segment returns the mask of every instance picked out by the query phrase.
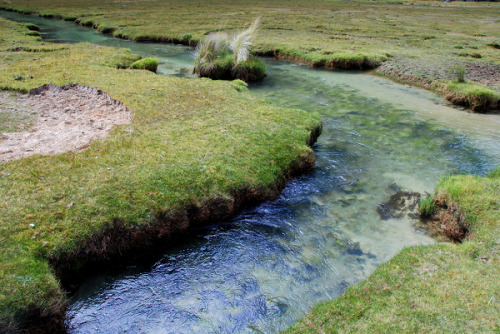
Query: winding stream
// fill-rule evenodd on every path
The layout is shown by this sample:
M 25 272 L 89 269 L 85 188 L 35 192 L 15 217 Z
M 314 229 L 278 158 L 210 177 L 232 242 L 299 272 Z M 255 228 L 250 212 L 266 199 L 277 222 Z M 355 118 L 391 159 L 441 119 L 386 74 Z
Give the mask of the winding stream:
M 67 315 L 67 325 L 70 333 L 274 333 L 286 328 L 309 311 L 317 302 L 339 296 L 348 286 L 365 278 L 380 264 L 388 260 L 406 246 L 433 243 L 432 239 L 417 229 L 410 217 L 382 219 L 377 212 L 377 206 L 399 190 L 432 192 L 435 183 L 441 176 L 459 173 L 483 175 L 500 162 L 500 116 L 471 114 L 453 108 L 442 99 L 427 91 L 394 83 L 385 79 L 361 73 L 324 71 L 268 60 L 268 78 L 261 83 L 249 86 L 253 93 L 281 106 L 321 112 L 325 128 L 316 146 L 317 165 L 308 173 L 288 183 L 280 198 L 244 212 L 234 219 L 198 230 L 184 245 L 159 256 L 154 264 L 132 264 L 121 272 L 103 273 L 84 282 L 73 297 Z M 0 12 L 0 16 L 39 24 L 43 39 L 62 42 L 86 41 L 99 44 L 131 48 L 134 53 L 160 58 L 159 74 L 189 76 L 193 61 L 192 49 L 181 46 L 130 42 L 116 39 L 67 22 Z

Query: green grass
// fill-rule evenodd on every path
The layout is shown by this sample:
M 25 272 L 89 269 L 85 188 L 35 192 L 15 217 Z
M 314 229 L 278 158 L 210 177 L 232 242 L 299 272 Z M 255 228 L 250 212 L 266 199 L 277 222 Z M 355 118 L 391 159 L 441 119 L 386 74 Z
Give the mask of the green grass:
M 220 31 L 232 34 L 257 17 L 262 17 L 262 24 L 253 50 L 259 55 L 268 55 L 317 67 L 340 69 L 372 69 L 389 60 L 397 64 L 409 62 L 411 68 L 425 63 L 423 69 L 411 74 L 404 70 L 394 73 L 383 73 L 400 81 L 408 82 L 445 93 L 439 86 L 427 81 L 440 81 L 448 79 L 446 73 L 435 76 L 435 69 L 462 66 L 464 62 L 472 62 L 486 67 L 490 64 L 500 64 L 500 58 L 497 46 L 500 35 L 496 13 L 500 7 L 500 3 L 480 2 L 475 3 L 426 1 L 348 1 L 296 0 L 285 2 L 281 0 L 257 1 L 246 0 L 233 3 L 223 0 L 210 0 L 202 2 L 191 0 L 175 0 L 168 2 L 157 0 L 138 0 L 119 7 L 113 0 L 90 0 L 83 3 L 66 0 L 19 0 L 14 3 L 9 0 L 0 0 L 0 8 L 16 9 L 21 12 L 37 13 L 44 16 L 74 19 L 80 24 L 91 26 L 117 37 L 139 41 L 171 42 L 195 45 L 210 33 Z M 486 87 L 478 77 L 475 83 L 499 93 L 500 84 L 496 82 Z M 481 107 L 473 103 L 469 106 L 477 111 L 493 108 L 490 104 Z M 464 99 L 455 98 L 450 100 L 468 106 Z
M 311 131 L 320 123 L 319 115 L 272 106 L 252 95 L 239 83 L 160 76 L 147 71 L 116 69 L 137 59 L 128 50 L 96 46 L 91 44 L 62 45 L 47 43 L 26 35 L 26 26 L 0 19 L 0 88 L 24 93 L 43 84 L 62 85 L 76 83 L 101 89 L 130 108 L 133 113 L 132 124 L 114 128 L 107 139 L 95 142 L 83 152 L 70 152 L 54 156 L 34 156 L 0 165 L 0 283 L 0 328 L 22 324 L 28 314 L 40 317 L 57 313 L 65 298 L 51 265 L 70 260 L 82 255 L 86 249 L 90 257 L 99 257 L 107 252 L 100 241 L 106 231 L 120 230 L 131 236 L 150 230 L 156 231 L 155 237 L 186 226 L 185 207 L 202 207 L 218 198 L 229 204 L 240 190 L 257 199 L 276 192 L 286 177 L 286 172 L 299 161 L 313 161 L 313 152 L 306 144 Z M 111 244 L 119 239 L 111 236 Z M 24 80 L 14 80 L 19 75 Z
M 247 82 L 259 81 L 265 78 L 266 75 L 264 62 L 252 54 L 251 48 L 256 37 L 260 22 L 260 18 L 257 18 L 247 29 L 232 36 L 226 33 L 217 32 L 208 35 L 202 42 L 197 45 L 194 72 L 202 77 L 208 77 L 214 79 L 227 79 L 231 80 L 238 79 Z
M 498 299 L 500 269 L 498 251 L 500 232 L 500 167 L 486 177 L 464 176 L 454 176 L 445 178 L 438 183 L 436 193 L 445 198 L 449 204 L 454 203 L 458 204 L 466 216 L 472 231 L 462 244 L 445 243 L 407 248 L 387 263 L 379 266 L 369 278 L 350 288 L 338 299 L 319 304 L 303 319 L 285 332 L 290 333 L 492 333 L 499 331 L 500 306 Z
M 389 1 L 337 1 L 297 0 L 285 2 L 279 0 L 259 1 L 241 1 L 232 4 L 224 0 L 210 0 L 202 3 L 193 0 L 165 2 L 160 0 L 140 0 L 129 3 L 125 6 L 117 6 L 113 0 L 92 0 L 82 3 L 65 0 L 50 1 L 46 0 L 20 0 L 16 1 L 0 0 L 0 6 L 62 17 L 77 17 L 80 23 L 97 27 L 106 26 L 115 29 L 112 34 L 134 40 L 202 40 L 206 34 L 216 31 L 234 32 L 261 15 L 262 23 L 255 49 L 262 52 L 278 50 L 284 54 L 306 56 L 326 62 L 333 59 L 359 61 L 360 56 L 376 63 L 390 54 L 397 56 L 442 58 L 447 61 L 460 58 L 454 45 L 476 46 L 474 52 L 482 54 L 482 61 L 499 62 L 498 51 L 490 46 L 498 42 L 500 36 L 497 28 L 496 13 L 499 7 L 499 3 L 468 3 L 456 2 L 450 3 L 423 1 L 403 1 L 396 3 Z
M 30 30 L 34 31 L 38 31 L 40 30 L 39 26 L 38 26 L 35 24 L 26 24 L 26 27 Z
M 106 141 L 96 143 L 83 153 L 69 153 L 54 157 L 35 157 L 2 165 L 0 176 L 3 205 L 0 214 L 0 236 L 3 244 L 0 267 L 1 290 L 0 316 L 5 323 L 33 307 L 47 309 L 61 302 L 61 291 L 46 261 L 70 253 L 112 221 L 139 228 L 161 216 L 165 211 L 208 200 L 210 196 L 230 196 L 231 190 L 241 187 L 270 187 L 295 157 L 311 153 L 302 143 L 308 132 L 319 121 L 316 116 L 269 106 L 249 95 L 242 85 L 201 80 L 196 82 L 173 78 L 161 78 L 144 71 L 116 71 L 115 68 L 128 68 L 137 58 L 129 53 L 85 44 L 70 46 L 41 43 L 27 33 L 26 27 L 0 21 L 2 32 L 0 46 L 0 88 L 26 91 L 43 83 L 64 84 L 77 82 L 105 90 L 135 111 L 134 124 L 116 129 Z M 83 2 L 64 0 L 0 0 L 1 7 L 79 22 L 121 38 L 194 44 L 213 31 L 234 32 L 261 14 L 263 23 L 256 46 L 256 52 L 321 67 L 344 68 L 371 68 L 387 60 L 434 62 L 438 68 L 464 61 L 461 52 L 477 64 L 499 64 L 497 3 L 406 1 L 336 1 L 296 0 L 285 3 L 277 0 L 228 2 L 223 0 L 195 1 L 138 0 L 122 6 L 111 0 L 91 0 Z M 491 298 L 498 289 L 498 260 L 482 240 L 488 237 L 481 226 L 489 226 L 497 234 L 498 216 L 488 225 L 483 218 L 484 210 L 474 207 L 476 194 L 459 200 L 461 207 L 471 202 L 470 219 L 478 222 L 472 229 L 472 239 L 461 245 L 444 245 L 410 248 L 376 271 L 368 281 L 352 288 L 339 300 L 319 306 L 316 312 L 293 329 L 302 330 L 394 332 L 431 331 L 469 332 L 498 330 L 498 297 Z M 497 179 L 472 179 L 481 187 Z M 20 81 L 13 81 L 14 76 L 34 77 Z M 85 219 L 86 225 L 78 224 L 79 219 Z
M 499 93 L 481 85 L 469 82 L 459 82 L 455 80 L 447 83 L 444 88 L 446 92 L 446 98 L 455 104 L 467 106 L 468 107 L 475 111 L 486 111 L 489 109 L 493 109 L 497 107 L 500 99 L 500 93 Z
M 435 201 L 434 202 L 434 197 L 435 196 L 429 195 L 424 198 L 421 199 L 419 205 L 419 212 L 421 217 L 426 218 L 433 216 L 436 210 Z
M 132 63 L 130 66 L 131 69 L 143 69 L 156 73 L 156 72 L 158 65 L 158 60 L 153 58 L 143 58 L 145 59 L 140 59 Z

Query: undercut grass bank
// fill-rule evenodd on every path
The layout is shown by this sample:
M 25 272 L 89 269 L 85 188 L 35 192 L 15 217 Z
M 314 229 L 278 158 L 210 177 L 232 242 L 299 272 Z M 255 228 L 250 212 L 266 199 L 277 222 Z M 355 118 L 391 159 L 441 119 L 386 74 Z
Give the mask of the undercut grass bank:
M 498 106 L 500 98 L 500 93 L 494 91 L 483 86 L 474 83 L 450 81 L 442 88 L 446 95 L 446 99 L 453 103 L 453 104 L 465 106 L 474 111 L 482 111 L 482 112 L 494 109 L 498 109 Z
M 117 257 L 131 249 L 144 249 L 161 238 L 167 245 L 170 237 L 184 231 L 191 225 L 229 217 L 245 204 L 272 198 L 278 194 L 287 178 L 314 165 L 314 154 L 309 146 L 319 134 L 320 115 L 273 106 L 255 97 L 239 82 L 216 82 L 206 79 L 186 79 L 156 75 L 146 70 L 117 69 L 128 67 L 138 58 L 126 50 L 86 44 L 64 45 L 43 42 L 37 37 L 25 35 L 28 29 L 25 25 L 0 19 L 0 88 L 24 93 L 46 84 L 61 86 L 76 83 L 102 90 L 129 108 L 133 112 L 132 124 L 114 128 L 106 139 L 95 142 L 82 152 L 69 152 L 54 156 L 36 156 L 0 164 L 0 332 L 39 326 L 42 321 L 50 332 L 61 329 L 66 296 L 59 282 L 62 272 L 76 272 L 83 263 L 96 259 Z
M 83 3 L 66 0 L 18 0 L 14 3 L 9 0 L 0 0 L 0 8 L 72 20 L 118 37 L 136 41 L 171 42 L 195 46 L 213 32 L 233 33 L 255 18 L 261 16 L 263 23 L 254 50 L 256 54 L 270 56 L 323 68 L 349 70 L 362 70 L 373 69 L 386 62 L 392 62 L 391 70 L 379 72 L 405 82 L 411 82 L 446 95 L 447 91 L 426 81 L 437 82 L 447 81 L 446 69 L 466 63 L 474 66 L 467 66 L 466 75 L 471 82 L 499 94 L 500 90 L 500 55 L 497 46 L 500 40 L 497 17 L 500 6 L 499 2 L 487 2 L 397 1 L 340 1 L 298 0 L 284 2 L 280 0 L 229 2 L 225 0 L 210 0 L 202 2 L 191 0 L 175 0 L 168 2 L 157 0 L 140 0 L 118 6 L 114 0 L 90 0 Z M 497 108 L 491 102 L 477 107 L 476 103 L 484 101 L 481 96 L 471 93 L 473 103 L 467 104 L 460 98 L 449 98 L 453 102 L 464 104 L 476 111 L 486 111 Z
M 448 206 L 457 205 L 465 216 L 468 225 L 469 233 L 463 243 L 445 243 L 407 248 L 387 263 L 379 266 L 370 277 L 357 285 L 351 287 L 338 299 L 319 304 L 302 320 L 289 329 L 285 333 L 489 333 L 499 332 L 500 306 L 499 299 L 500 283 L 499 244 L 500 234 L 500 167 L 485 177 L 467 176 L 454 176 L 445 178 L 438 183 L 436 193 Z

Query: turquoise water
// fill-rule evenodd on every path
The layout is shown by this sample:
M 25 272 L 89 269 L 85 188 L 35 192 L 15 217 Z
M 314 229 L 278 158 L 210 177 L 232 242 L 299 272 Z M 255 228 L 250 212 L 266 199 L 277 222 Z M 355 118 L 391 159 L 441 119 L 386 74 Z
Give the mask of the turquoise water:
M 74 295 L 67 313 L 68 332 L 76 333 L 277 333 L 304 315 L 319 301 L 337 297 L 349 286 L 365 278 L 379 265 L 397 254 L 403 247 L 434 242 L 417 228 L 411 217 L 382 219 L 377 212 L 378 205 L 400 190 L 431 192 L 436 181 L 444 175 L 463 173 L 483 175 L 500 162 L 500 122 L 498 116 L 476 115 L 452 108 L 443 99 L 423 90 L 398 84 L 368 74 L 316 70 L 291 64 L 267 60 L 269 78 L 249 87 L 254 94 L 278 105 L 321 112 L 325 129 L 314 148 L 318 162 L 311 171 L 289 182 L 279 199 L 243 212 L 236 218 L 193 231 L 193 235 L 181 246 L 158 255 L 152 262 L 131 261 L 127 267 L 103 273 L 85 281 Z M 125 46 L 142 55 L 159 57 L 163 74 L 190 76 L 193 60 L 192 49 L 181 46 L 120 41 L 67 22 L 28 17 L 2 12 L 1 16 L 11 15 L 41 25 L 43 38 L 63 42 L 88 41 L 104 45 Z

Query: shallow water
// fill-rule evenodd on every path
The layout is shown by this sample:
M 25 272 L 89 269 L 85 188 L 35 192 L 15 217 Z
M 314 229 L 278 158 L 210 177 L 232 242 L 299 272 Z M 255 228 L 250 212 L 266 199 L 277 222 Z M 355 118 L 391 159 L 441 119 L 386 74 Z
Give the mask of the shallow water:
M 310 172 L 290 182 L 278 200 L 265 203 L 243 213 L 231 221 L 221 222 L 194 232 L 194 236 L 183 245 L 158 256 L 154 264 L 133 264 L 119 272 L 104 273 L 86 281 L 76 293 L 69 308 L 67 323 L 70 333 L 252 333 L 256 332 L 275 333 L 287 327 L 306 313 L 319 301 L 339 296 L 348 286 L 365 278 L 380 264 L 388 260 L 406 246 L 433 243 L 430 238 L 416 228 L 409 217 L 382 220 L 375 209 L 400 189 L 430 193 L 440 176 L 458 173 L 484 174 L 500 162 L 500 117 L 471 114 L 452 108 L 442 99 L 429 92 L 361 73 L 324 71 L 268 60 L 268 79 L 249 87 L 255 94 L 277 105 L 321 112 L 325 129 L 314 148 L 318 162 Z M 140 55 L 161 57 L 163 73 L 179 75 L 190 72 L 193 58 L 191 49 L 179 46 L 119 41 L 67 22 L 37 19 L 28 21 L 41 25 L 44 38 L 67 41 L 84 40 L 106 45 L 127 46 Z M 56 32 L 45 35 L 45 24 L 54 25 Z M 62 29 L 66 37 L 58 37 Z

